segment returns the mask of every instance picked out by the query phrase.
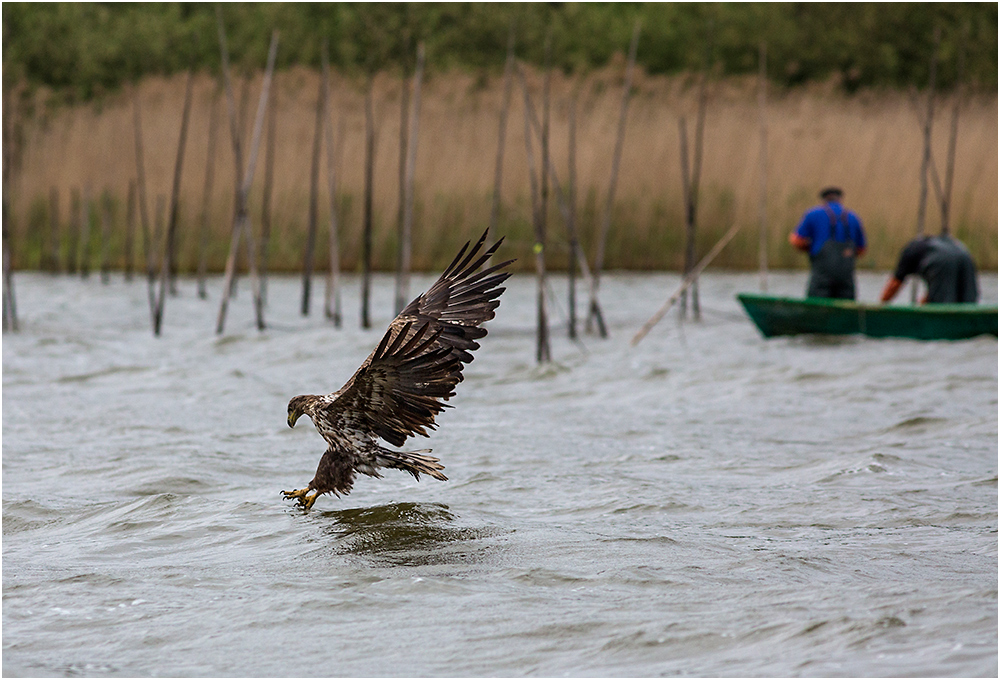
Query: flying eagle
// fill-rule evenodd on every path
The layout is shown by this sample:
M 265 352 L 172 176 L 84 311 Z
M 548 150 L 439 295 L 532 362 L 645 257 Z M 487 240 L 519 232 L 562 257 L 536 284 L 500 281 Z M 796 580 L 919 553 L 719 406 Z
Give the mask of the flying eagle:
M 429 290 L 408 304 L 389 326 L 377 348 L 340 390 L 324 396 L 304 395 L 293 397 L 288 404 L 288 425 L 293 428 L 300 415 L 308 415 L 328 446 L 308 487 L 281 494 L 308 510 L 323 493 L 347 494 L 351 491 L 357 472 L 380 478 L 380 468 L 395 468 L 411 473 L 417 480 L 421 472 L 440 480 L 447 480 L 438 459 L 427 455 L 429 449 L 411 452 L 390 450 L 379 445 L 378 438 L 400 447 L 413 433 L 428 436 L 427 428 L 435 429 L 435 416 L 450 405 L 441 402 L 453 396 L 455 387 L 463 379 L 463 365 L 474 360 L 471 352 L 480 346 L 476 341 L 488 334 L 481 324 L 494 317 L 508 272 L 502 271 L 513 259 L 477 272 L 499 247 L 502 239 L 480 254 L 487 236 L 485 232 L 470 251 L 468 241 L 450 265 Z

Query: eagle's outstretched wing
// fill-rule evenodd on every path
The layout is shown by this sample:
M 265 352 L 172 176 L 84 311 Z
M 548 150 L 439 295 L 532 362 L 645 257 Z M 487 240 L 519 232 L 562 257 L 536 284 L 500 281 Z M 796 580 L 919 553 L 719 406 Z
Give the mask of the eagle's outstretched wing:
M 426 428 L 433 429 L 435 416 L 447 406 L 439 401 L 453 395 L 455 385 L 460 381 L 460 362 L 443 347 L 433 348 L 440 333 L 430 334 L 428 323 L 411 333 L 411 324 L 407 324 L 394 337 L 387 332 L 369 360 L 334 398 L 326 410 L 341 432 L 379 437 L 399 447 L 410 435 L 418 433 L 427 436 Z
M 396 336 L 408 323 L 413 323 L 412 331 L 427 323 L 431 332 L 440 333 L 436 346 L 449 348 L 452 356 L 456 357 L 464 364 L 473 361 L 472 352 L 480 347 L 476 341 L 488 333 L 480 324 L 493 318 L 499 303 L 498 297 L 506 290 L 500 286 L 511 274 L 500 271 L 514 260 L 509 260 L 480 271 L 476 271 L 490 258 L 503 242 L 503 237 L 485 252 L 481 252 L 488 233 L 484 232 L 476 244 L 470 250 L 468 241 L 446 270 L 427 291 L 410 302 L 390 324 L 387 332 Z
M 342 389 L 328 397 L 327 416 L 342 428 L 379 437 L 399 447 L 413 434 L 427 435 L 427 428 L 435 429 L 434 419 L 447 405 L 440 402 L 454 396 L 454 388 L 463 379 L 462 366 L 474 360 L 471 352 L 480 347 L 477 341 L 488 333 L 480 324 L 493 318 L 504 288 L 500 286 L 511 274 L 502 271 L 513 259 L 477 272 L 502 243 L 503 238 L 483 253 L 486 232 L 472 248 L 466 243 L 454 260 L 429 290 L 412 301 L 390 324 L 379 345 Z

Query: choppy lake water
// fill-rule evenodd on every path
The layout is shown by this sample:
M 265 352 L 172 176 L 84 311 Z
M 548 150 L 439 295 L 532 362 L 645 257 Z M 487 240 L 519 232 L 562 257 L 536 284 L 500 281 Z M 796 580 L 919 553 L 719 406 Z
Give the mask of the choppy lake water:
M 150 336 L 144 284 L 17 275 L 22 331 L 3 338 L 3 670 L 6 675 L 412 676 L 901 675 L 993 676 L 997 675 L 997 341 L 925 342 L 891 339 L 762 339 L 735 302 L 735 292 L 757 289 L 756 276 L 714 273 L 702 278 L 703 322 L 680 324 L 672 313 L 634 350 L 628 340 L 679 283 L 676 275 L 609 275 L 601 292 L 612 338 L 566 340 L 564 278 L 554 278 L 553 364 L 534 365 L 534 282 L 515 276 L 480 351 L 429 442 L 451 481 L 421 480 L 390 470 L 382 481 L 362 477 L 347 498 L 322 497 L 308 514 L 289 506 L 278 493 L 309 481 L 325 445 L 306 418 L 292 431 L 284 423 L 290 396 L 338 389 L 378 341 L 390 315 L 392 282 L 376 278 L 373 331 L 357 329 L 357 280 L 346 281 L 344 330 L 298 315 L 299 279 L 271 280 L 268 331 L 254 331 L 245 283 L 231 308 L 227 336 L 213 335 L 220 280 L 213 281 L 208 302 L 196 299 L 189 279 L 167 303 L 163 338 Z M 805 273 L 771 275 L 771 292 L 802 295 Z M 874 300 L 885 276 L 861 274 L 860 298 Z M 996 275 L 982 280 L 985 298 L 996 301 Z

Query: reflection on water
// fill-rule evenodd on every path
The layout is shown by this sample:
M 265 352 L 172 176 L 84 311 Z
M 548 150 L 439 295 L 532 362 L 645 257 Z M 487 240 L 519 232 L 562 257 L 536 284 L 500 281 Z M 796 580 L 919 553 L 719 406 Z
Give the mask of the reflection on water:
M 504 533 L 501 529 L 484 527 L 474 528 L 457 526 L 457 517 L 443 504 L 394 503 L 375 507 L 328 511 L 316 513 L 315 522 L 329 524 L 323 528 L 323 534 L 332 540 L 335 553 L 361 557 L 374 563 L 390 566 L 414 566 L 476 563 L 483 560 L 496 548 L 481 541 Z

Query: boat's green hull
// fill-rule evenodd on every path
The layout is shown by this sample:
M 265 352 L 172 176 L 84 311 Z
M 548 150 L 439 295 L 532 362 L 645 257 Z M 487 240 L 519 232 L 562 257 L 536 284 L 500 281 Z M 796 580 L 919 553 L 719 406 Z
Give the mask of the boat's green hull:
M 998 336 L 998 309 L 996 305 L 957 304 L 934 304 L 919 306 L 872 305 L 850 301 L 819 298 L 786 298 L 745 293 L 736 295 L 746 311 L 765 337 L 802 334 L 831 334 L 836 335 L 861 334 L 873 337 L 899 337 L 926 340 L 954 340 L 986 335 Z

